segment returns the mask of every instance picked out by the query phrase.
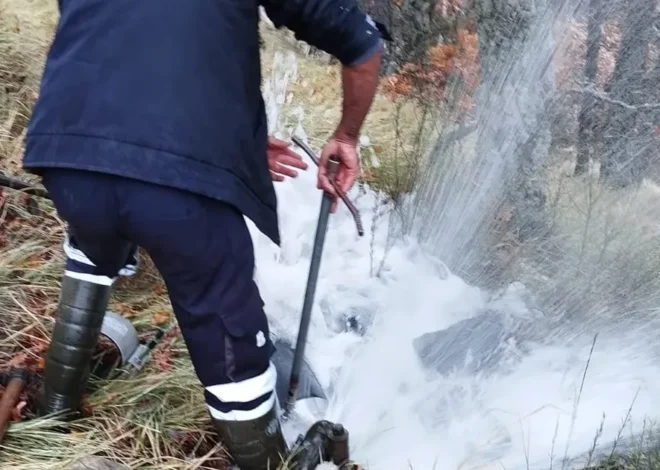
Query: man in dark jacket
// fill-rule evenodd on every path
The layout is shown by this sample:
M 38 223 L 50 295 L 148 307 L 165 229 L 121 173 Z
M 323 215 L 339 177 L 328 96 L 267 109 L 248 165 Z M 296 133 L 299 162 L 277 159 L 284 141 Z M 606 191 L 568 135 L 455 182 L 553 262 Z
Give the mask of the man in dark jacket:
M 42 177 L 61 217 L 68 223 L 67 261 L 54 333 L 46 362 L 43 413 L 77 410 L 114 279 L 133 263 L 137 245 L 147 250 L 165 281 L 170 299 L 216 427 L 235 462 L 244 470 L 264 468 L 286 449 L 279 425 L 274 389 L 276 372 L 271 362 L 268 323 L 253 275 L 254 263 L 253 245 L 243 216 L 248 216 L 274 243 L 280 243 L 273 179 L 280 180 L 307 166 L 283 141 L 268 137 L 261 83 L 258 31 L 260 5 L 276 26 L 292 29 L 298 38 L 335 56 L 342 64 L 343 104 L 341 121 L 323 151 L 317 186 L 337 197 L 324 169 L 329 156 L 335 153 L 342 161 L 335 181 L 342 192 L 350 189 L 358 173 L 357 137 L 376 91 L 382 40 L 375 23 L 357 7 L 355 0 L 85 0 L 60 0 L 60 20 L 47 58 L 41 89 L 28 130 L 24 167 Z

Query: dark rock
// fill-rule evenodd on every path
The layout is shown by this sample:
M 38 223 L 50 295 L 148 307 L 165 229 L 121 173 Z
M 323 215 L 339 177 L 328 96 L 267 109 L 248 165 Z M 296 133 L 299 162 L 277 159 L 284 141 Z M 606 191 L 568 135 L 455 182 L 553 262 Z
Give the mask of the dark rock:
M 516 364 L 524 355 L 527 349 L 525 333 L 530 323 L 529 319 L 517 317 L 508 317 L 502 312 L 490 310 L 479 315 L 459 322 L 446 329 L 424 334 L 413 340 L 413 346 L 423 366 L 436 371 L 441 374 L 447 374 L 453 371 L 469 374 L 488 374 L 492 372 L 505 370 L 509 366 Z

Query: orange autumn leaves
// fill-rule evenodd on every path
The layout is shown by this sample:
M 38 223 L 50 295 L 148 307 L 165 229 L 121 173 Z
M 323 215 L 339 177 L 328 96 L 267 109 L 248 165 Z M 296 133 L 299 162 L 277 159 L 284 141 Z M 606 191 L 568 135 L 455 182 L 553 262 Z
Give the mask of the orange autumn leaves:
M 478 42 L 476 34 L 470 32 L 465 29 L 457 31 L 457 40 L 451 44 L 442 44 L 432 47 L 427 54 L 428 60 L 426 64 L 406 64 L 395 74 L 386 77 L 384 85 L 384 93 L 391 99 L 415 97 L 425 101 L 432 99 L 437 102 L 445 99 L 446 89 L 448 82 L 452 75 L 458 77 L 468 92 L 475 89 L 479 79 Z M 464 98 L 457 104 L 466 110 L 471 109 L 471 101 L 468 93 L 463 93 Z
M 153 297 L 149 297 L 145 305 L 141 305 L 140 303 L 134 303 L 130 304 L 126 303 L 119 303 L 114 306 L 114 310 L 126 318 L 131 319 L 145 314 L 144 310 L 153 299 Z M 151 325 L 161 327 L 170 323 L 172 319 L 171 310 L 162 308 L 151 313 Z M 166 295 L 166 288 L 164 284 L 158 283 L 151 289 L 154 295 L 158 297 Z
M 34 371 L 39 372 L 43 371 L 44 367 L 44 355 L 48 348 L 48 342 L 44 340 L 35 340 L 33 345 L 26 347 L 21 351 L 12 356 L 9 360 L 4 363 L 2 368 L 9 370 L 16 368 L 27 368 Z

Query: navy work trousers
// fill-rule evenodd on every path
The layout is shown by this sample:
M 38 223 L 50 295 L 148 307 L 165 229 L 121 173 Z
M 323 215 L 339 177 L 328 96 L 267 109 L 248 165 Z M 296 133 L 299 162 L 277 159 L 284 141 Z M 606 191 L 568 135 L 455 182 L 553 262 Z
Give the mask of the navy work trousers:
M 218 419 L 249 420 L 264 415 L 275 403 L 276 370 L 269 360 L 273 350 L 262 300 L 253 278 L 255 264 L 252 240 L 243 217 L 232 205 L 184 191 L 101 173 L 63 169 L 47 169 L 43 175 L 43 182 L 50 194 L 59 214 L 69 225 L 66 275 L 110 286 L 120 271 L 130 264 L 138 246 L 148 253 L 165 281 L 171 303 L 197 375 L 205 389 L 205 395 L 211 414 Z

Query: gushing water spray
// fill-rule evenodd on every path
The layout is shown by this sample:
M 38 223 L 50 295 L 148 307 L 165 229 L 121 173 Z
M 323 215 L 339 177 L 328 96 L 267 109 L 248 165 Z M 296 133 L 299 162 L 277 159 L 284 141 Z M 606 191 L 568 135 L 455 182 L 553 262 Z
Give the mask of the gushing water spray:
M 556 37 L 562 36 L 575 4 L 564 2 L 512 2 L 481 2 L 479 35 L 492 35 L 479 51 L 486 59 L 481 86 L 475 96 L 475 113 L 472 133 L 448 127 L 442 131 L 416 190 L 401 207 L 376 225 L 369 215 L 378 201 L 376 193 L 355 188 L 349 195 L 365 218 L 366 237 L 358 238 L 350 212 L 342 207 L 330 222 L 306 352 L 331 400 L 319 416 L 344 423 L 351 432 L 352 456 L 370 469 L 567 468 L 610 452 L 613 440 L 621 451 L 641 434 L 649 419 L 658 418 L 653 402 L 660 389 L 657 367 L 660 351 L 655 345 L 657 290 L 654 278 L 639 278 L 636 268 L 646 266 L 642 253 L 659 240 L 652 208 L 660 198 L 654 184 L 646 182 L 637 190 L 615 191 L 589 179 L 566 179 L 556 169 L 564 164 L 550 144 L 551 112 L 557 88 L 553 71 Z M 320 196 L 315 189 L 313 172 L 307 172 L 291 185 L 277 186 L 284 246 L 276 253 L 255 230 L 259 284 L 276 332 L 291 340 L 295 337 Z M 495 269 L 503 240 L 497 218 L 502 211 L 512 213 L 511 226 L 520 236 L 516 259 L 505 260 L 505 269 Z M 347 316 L 367 326 L 362 337 L 344 325 Z M 383 262 L 377 276 L 371 276 L 373 251 Z

